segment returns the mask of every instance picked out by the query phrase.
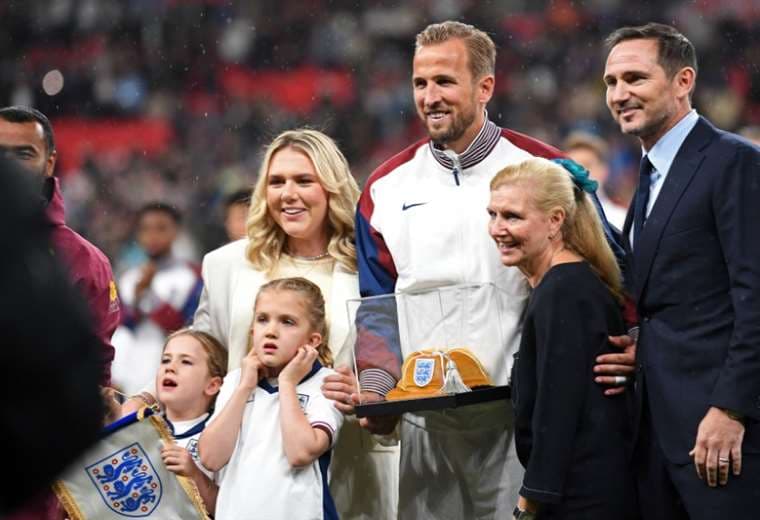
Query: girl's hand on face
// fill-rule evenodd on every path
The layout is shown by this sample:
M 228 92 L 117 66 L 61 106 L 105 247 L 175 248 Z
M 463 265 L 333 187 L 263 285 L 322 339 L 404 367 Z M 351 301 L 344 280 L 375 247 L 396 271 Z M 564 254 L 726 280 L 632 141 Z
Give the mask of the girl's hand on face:
M 239 385 L 249 390 L 255 389 L 261 377 L 266 377 L 266 368 L 259 358 L 258 358 L 253 349 L 251 349 L 241 362 L 241 377 Z
M 317 350 L 313 346 L 306 345 L 299 348 L 297 353 L 288 363 L 279 374 L 278 379 L 279 384 L 288 383 L 296 385 L 308 374 L 312 367 L 318 356 Z

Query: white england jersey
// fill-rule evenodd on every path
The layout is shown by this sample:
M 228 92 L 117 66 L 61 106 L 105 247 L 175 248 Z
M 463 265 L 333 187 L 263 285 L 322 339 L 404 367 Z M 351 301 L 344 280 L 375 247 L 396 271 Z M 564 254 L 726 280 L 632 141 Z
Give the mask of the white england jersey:
M 342 414 L 334 407 L 334 403 L 323 396 L 320 388 L 325 377 L 335 372 L 316 363 L 314 368 L 296 387 L 300 405 L 312 426 L 320 427 L 329 432 L 331 439 L 331 449 L 308 466 L 295 468 L 289 464 L 284 451 L 280 419 L 280 406 L 278 389 L 265 381 L 261 381 L 247 402 L 238 439 L 230 460 L 218 475 L 220 486 L 215 517 L 218 520 L 258 519 L 263 520 L 309 520 L 338 519 L 328 488 L 327 474 L 331 451 L 343 420 Z M 240 381 L 241 369 L 236 369 L 226 376 L 218 398 L 212 422 L 225 406 Z
M 209 414 L 205 413 L 199 417 L 186 421 L 181 421 L 171 422 L 168 418 L 163 417 L 169 426 L 176 444 L 188 450 L 192 458 L 198 467 L 209 477 L 213 477 L 213 473 L 209 471 L 201 464 L 198 451 L 198 443 L 200 436 L 208 422 Z

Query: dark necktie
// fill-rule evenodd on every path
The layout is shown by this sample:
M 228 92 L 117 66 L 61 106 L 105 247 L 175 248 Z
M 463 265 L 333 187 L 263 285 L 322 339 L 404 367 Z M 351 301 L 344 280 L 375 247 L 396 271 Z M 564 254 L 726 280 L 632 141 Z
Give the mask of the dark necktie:
M 647 156 L 643 156 L 640 163 L 639 182 L 635 200 L 634 217 L 634 237 L 633 235 L 634 248 L 638 242 L 646 220 L 646 211 L 648 204 L 650 193 L 652 169 L 652 165 Z

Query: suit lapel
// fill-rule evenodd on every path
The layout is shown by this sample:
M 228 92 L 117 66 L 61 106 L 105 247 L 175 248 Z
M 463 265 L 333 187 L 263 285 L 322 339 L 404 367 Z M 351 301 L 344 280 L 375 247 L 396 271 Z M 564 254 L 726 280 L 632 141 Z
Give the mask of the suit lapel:
M 629 205 L 621 234 L 622 234 L 621 240 L 623 245 L 627 252 L 631 252 L 630 233 L 633 221 L 634 210 L 635 202 L 635 194 Z
M 674 210 L 687 187 L 698 170 L 704 158 L 703 150 L 714 134 L 714 129 L 701 117 L 697 124 L 687 137 L 678 152 L 673 162 L 645 225 L 640 237 L 634 237 L 634 259 L 635 293 L 636 301 L 640 302 L 649 276 L 656 251 L 665 229 L 671 217 Z

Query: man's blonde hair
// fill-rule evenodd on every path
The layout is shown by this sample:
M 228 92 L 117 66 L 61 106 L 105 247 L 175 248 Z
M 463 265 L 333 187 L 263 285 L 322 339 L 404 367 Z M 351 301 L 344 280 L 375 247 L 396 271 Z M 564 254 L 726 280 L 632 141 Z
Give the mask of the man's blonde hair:
M 273 156 L 282 149 L 291 148 L 307 156 L 314 166 L 319 182 L 328 195 L 328 228 L 330 237 L 327 250 L 330 256 L 350 271 L 356 271 L 356 250 L 354 244 L 354 217 L 356 204 L 360 193 L 356 182 L 350 171 L 347 161 L 333 140 L 323 133 L 312 129 L 299 129 L 282 132 L 268 145 L 259 173 L 246 223 L 247 233 L 250 240 L 246 252 L 247 259 L 258 269 L 272 273 L 287 243 L 287 235 L 270 215 L 267 205 L 268 172 Z
M 468 63 L 473 79 L 477 80 L 487 75 L 493 75 L 495 71 L 496 47 L 489 35 L 473 26 L 455 21 L 445 21 L 445 22 L 429 25 L 416 36 L 415 47 L 415 52 L 425 46 L 443 43 L 452 39 L 462 39 L 468 51 Z

